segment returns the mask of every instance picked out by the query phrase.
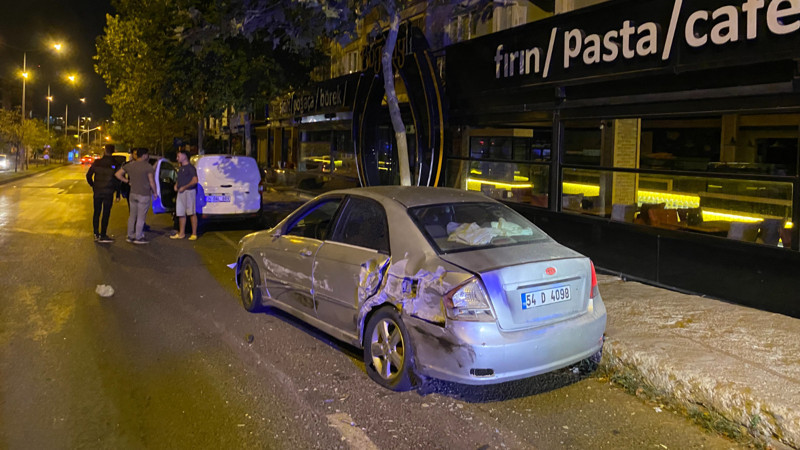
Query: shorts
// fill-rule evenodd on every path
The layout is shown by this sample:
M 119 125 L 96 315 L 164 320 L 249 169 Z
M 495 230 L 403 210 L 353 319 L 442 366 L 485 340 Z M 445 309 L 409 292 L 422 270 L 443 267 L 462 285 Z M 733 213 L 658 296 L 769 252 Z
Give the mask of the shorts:
M 178 193 L 176 203 L 176 216 L 180 217 L 196 215 L 196 189 L 191 189 Z

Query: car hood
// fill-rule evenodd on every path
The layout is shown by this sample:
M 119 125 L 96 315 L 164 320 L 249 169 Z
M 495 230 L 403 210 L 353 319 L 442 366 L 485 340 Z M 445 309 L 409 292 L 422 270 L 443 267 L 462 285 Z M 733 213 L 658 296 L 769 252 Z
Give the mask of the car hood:
M 441 259 L 475 273 L 482 273 L 508 266 L 512 266 L 534 262 L 538 262 L 568 258 L 584 257 L 582 255 L 550 239 L 546 239 L 526 244 L 458 252 L 441 255 Z

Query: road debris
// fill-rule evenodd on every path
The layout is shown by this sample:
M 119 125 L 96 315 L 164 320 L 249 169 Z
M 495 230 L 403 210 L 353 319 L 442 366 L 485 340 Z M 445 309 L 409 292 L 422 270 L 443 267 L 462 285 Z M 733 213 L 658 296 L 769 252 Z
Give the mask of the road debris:
M 114 291 L 113 287 L 109 285 L 105 285 L 101 284 L 102 285 L 97 285 L 95 292 L 102 297 L 109 297 L 113 296 L 115 291 Z

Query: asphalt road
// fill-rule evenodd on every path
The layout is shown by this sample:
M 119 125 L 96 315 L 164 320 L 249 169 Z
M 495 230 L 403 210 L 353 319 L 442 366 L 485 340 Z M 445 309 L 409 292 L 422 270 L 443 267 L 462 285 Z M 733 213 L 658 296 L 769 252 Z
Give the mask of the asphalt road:
M 234 261 L 236 241 L 250 230 L 235 226 L 208 226 L 196 242 L 170 240 L 171 218 L 148 216 L 150 245 L 136 246 L 119 239 L 113 244 L 94 244 L 91 227 L 91 191 L 84 178 L 86 167 L 68 166 L 0 187 L 0 448 L 365 448 L 558 448 L 635 449 L 739 448 L 737 444 L 699 428 L 680 415 L 630 395 L 594 374 L 575 374 L 570 369 L 502 386 L 475 388 L 432 381 L 415 392 L 395 393 L 382 389 L 366 377 L 360 353 L 287 316 L 273 312 L 249 314 L 240 306 L 228 264 Z M 124 239 L 127 210 L 124 200 L 113 207 L 109 233 Z M 105 299 L 94 293 L 98 284 L 112 285 L 115 295 Z

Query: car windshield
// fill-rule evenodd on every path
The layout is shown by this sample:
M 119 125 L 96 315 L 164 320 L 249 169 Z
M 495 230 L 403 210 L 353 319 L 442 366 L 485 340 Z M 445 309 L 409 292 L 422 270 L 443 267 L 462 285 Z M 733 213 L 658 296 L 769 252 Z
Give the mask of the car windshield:
M 445 253 L 483 248 L 489 248 L 529 243 L 537 240 L 546 239 L 547 235 L 526 219 L 508 207 L 498 203 L 487 202 L 483 203 L 460 203 L 429 205 L 411 208 L 407 211 L 418 227 L 433 245 L 438 253 Z

